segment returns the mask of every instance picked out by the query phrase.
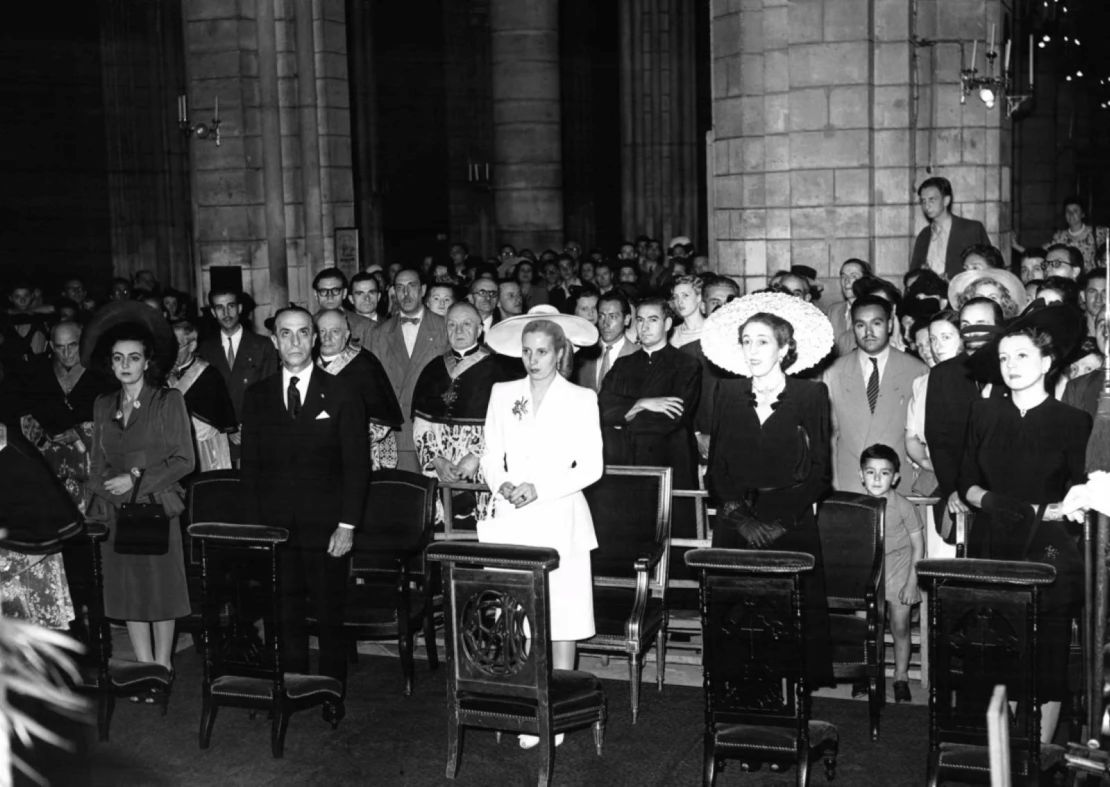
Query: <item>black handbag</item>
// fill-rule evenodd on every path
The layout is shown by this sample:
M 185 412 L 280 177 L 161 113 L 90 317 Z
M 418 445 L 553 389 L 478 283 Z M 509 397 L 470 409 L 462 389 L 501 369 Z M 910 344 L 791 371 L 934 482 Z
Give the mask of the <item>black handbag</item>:
M 138 491 L 145 471 L 142 471 L 135 480 L 130 502 L 122 504 L 119 508 L 116 520 L 115 550 L 118 554 L 135 555 L 163 555 L 168 552 L 170 519 L 161 503 L 154 501 L 153 496 L 147 495 L 151 502 L 137 503 Z

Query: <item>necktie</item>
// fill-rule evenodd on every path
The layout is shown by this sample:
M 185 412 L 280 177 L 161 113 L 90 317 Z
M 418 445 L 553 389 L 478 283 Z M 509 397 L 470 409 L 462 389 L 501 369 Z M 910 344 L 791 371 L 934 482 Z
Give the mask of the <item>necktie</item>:
M 878 366 L 876 358 L 870 358 L 872 369 L 867 384 L 867 395 L 870 411 L 874 414 L 879 394 L 879 389 L 880 383 Z
M 398 319 L 402 325 L 407 324 L 418 325 L 421 318 L 415 317 L 408 317 L 402 316 Z
M 229 336 L 228 340 L 227 359 L 229 369 L 234 368 L 235 356 L 236 358 L 232 340 Z
M 290 381 L 287 393 L 287 398 L 288 410 L 291 418 L 296 419 L 299 415 L 301 408 L 301 399 L 299 390 L 297 386 L 299 378 L 294 376 L 290 378 Z
M 601 361 L 597 383 L 597 390 L 600 391 L 604 379 L 610 369 L 611 363 L 611 352 L 614 345 L 610 344 L 605 346 Z

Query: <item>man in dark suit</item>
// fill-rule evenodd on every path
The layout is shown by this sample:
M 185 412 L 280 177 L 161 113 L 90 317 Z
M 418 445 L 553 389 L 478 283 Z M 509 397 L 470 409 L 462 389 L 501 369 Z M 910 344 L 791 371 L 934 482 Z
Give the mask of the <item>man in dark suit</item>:
M 398 440 L 398 468 L 420 473 L 412 435 L 412 399 L 415 386 L 423 367 L 431 360 L 446 352 L 448 346 L 445 320 L 424 307 L 423 301 L 426 289 L 417 270 L 405 269 L 397 273 L 392 285 L 399 310 L 371 334 L 369 350 L 382 362 L 401 407 L 404 421 Z
M 272 342 L 246 329 L 240 322 L 241 308 L 240 293 L 230 289 L 214 289 L 208 293 L 209 306 L 220 327 L 219 333 L 202 341 L 198 346 L 197 354 L 215 368 L 223 378 L 232 402 L 237 423 L 242 425 L 244 394 L 251 385 L 274 374 L 278 368 L 278 360 Z M 232 460 L 240 460 L 240 433 L 237 429 L 229 437 Z
M 949 279 L 963 270 L 961 254 L 964 249 L 973 245 L 991 245 L 985 229 L 980 222 L 954 216 L 951 212 L 953 193 L 951 183 L 943 177 L 933 177 L 924 181 L 918 189 L 919 202 L 929 223 L 917 236 L 912 253 L 910 270 L 925 267 Z
M 284 661 L 287 672 L 308 672 L 308 641 L 306 625 L 306 595 L 311 597 L 312 611 L 319 625 L 320 673 L 346 681 L 346 655 L 342 640 L 341 625 L 348 572 L 348 558 L 357 528 L 364 526 L 364 506 L 370 475 L 365 412 L 359 395 L 339 379 L 314 368 L 311 353 L 315 337 L 311 314 L 299 307 L 289 307 L 276 313 L 273 342 L 281 359 L 282 370 L 252 386 L 245 395 L 242 431 L 242 478 L 249 521 L 289 529 L 289 541 L 280 554 L 281 589 L 283 598 Z

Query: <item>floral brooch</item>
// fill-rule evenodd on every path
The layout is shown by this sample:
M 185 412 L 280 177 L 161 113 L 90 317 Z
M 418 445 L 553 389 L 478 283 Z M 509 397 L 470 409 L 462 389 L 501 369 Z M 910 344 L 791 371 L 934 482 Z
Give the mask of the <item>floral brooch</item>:
M 528 413 L 528 402 L 523 396 L 514 403 L 512 410 L 512 414 L 516 416 L 520 421 Z

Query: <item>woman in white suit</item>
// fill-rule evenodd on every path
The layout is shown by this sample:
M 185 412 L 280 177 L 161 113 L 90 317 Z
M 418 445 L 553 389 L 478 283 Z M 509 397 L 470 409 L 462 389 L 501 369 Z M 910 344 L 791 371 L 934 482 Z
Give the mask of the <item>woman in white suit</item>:
M 521 354 L 527 378 L 493 385 L 486 417 L 485 448 L 481 463 L 489 487 L 494 492 L 492 516 L 478 524 L 479 541 L 555 548 L 560 554 L 559 566 L 549 575 L 550 625 L 554 669 L 574 669 L 576 640 L 591 638 L 595 634 L 590 552 L 598 546 L 590 512 L 582 490 L 601 478 L 603 470 L 602 438 L 595 391 L 572 384 L 557 372 L 572 340 L 578 345 L 596 343 L 597 330 L 585 320 L 568 315 L 529 315 L 504 321 L 493 327 L 487 339 L 493 349 L 506 354 Z M 521 736 L 521 746 L 535 745 L 530 736 Z

